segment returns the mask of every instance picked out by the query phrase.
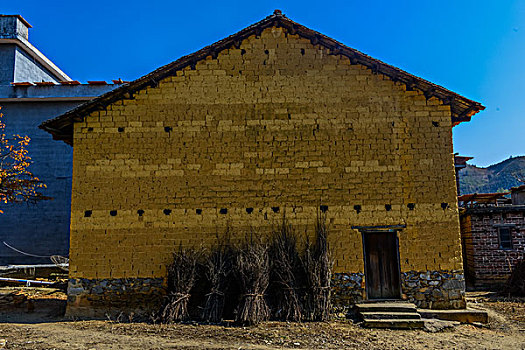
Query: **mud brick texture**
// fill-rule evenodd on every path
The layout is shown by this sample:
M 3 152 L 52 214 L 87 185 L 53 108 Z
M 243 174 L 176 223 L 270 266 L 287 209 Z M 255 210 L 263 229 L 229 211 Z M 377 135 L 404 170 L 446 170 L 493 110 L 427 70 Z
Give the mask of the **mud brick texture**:
M 264 235 L 285 216 L 299 232 L 312 231 L 319 208 L 326 210 L 336 273 L 364 273 L 362 234 L 351 226 L 406 225 L 398 234 L 401 272 L 462 270 L 462 262 L 452 145 L 451 108 L 435 98 L 427 98 L 419 90 L 407 91 L 407 87 L 333 52 L 282 28 L 271 27 L 242 41 L 237 48 L 227 49 L 183 69 L 126 99 L 114 103 L 74 124 L 74 141 L 70 268 L 71 279 L 165 278 L 172 252 L 179 246 L 209 246 L 228 226 L 240 237 L 250 228 Z

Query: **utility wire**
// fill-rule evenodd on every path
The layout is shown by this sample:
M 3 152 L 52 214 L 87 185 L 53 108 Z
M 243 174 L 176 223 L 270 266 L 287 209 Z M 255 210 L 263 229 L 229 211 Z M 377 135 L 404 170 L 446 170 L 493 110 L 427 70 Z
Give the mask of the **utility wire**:
M 32 254 L 24 252 L 11 246 L 4 241 L 3 240 L 3 244 L 7 247 L 23 255 L 40 258 L 51 258 L 51 256 L 45 256 Z

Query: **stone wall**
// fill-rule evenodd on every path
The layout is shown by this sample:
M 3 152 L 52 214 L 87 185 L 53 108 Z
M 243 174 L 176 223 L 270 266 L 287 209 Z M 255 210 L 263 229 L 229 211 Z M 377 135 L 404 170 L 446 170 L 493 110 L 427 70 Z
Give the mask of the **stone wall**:
M 424 272 L 410 271 L 401 273 L 401 285 L 402 299 L 412 302 L 421 308 L 440 309 L 462 309 L 466 307 L 465 292 L 465 284 L 464 275 L 462 270 L 454 271 L 428 271 Z M 363 273 L 335 273 L 332 280 L 333 286 L 333 303 L 336 309 L 347 307 L 367 299 L 365 277 Z
M 166 293 L 166 288 L 163 279 L 136 278 L 134 279 L 99 279 L 95 280 L 85 279 L 70 279 L 68 285 L 68 304 L 66 312 L 66 316 L 76 317 L 97 318 L 115 317 L 121 314 L 126 315 L 134 315 L 141 318 L 149 318 L 153 312 L 158 312 L 162 303 L 163 298 Z
M 338 309 L 349 307 L 354 304 L 366 300 L 365 278 L 364 273 L 335 273 L 332 277 L 332 303 L 335 308 Z
M 126 315 L 132 314 L 137 317 L 148 318 L 160 309 L 166 290 L 165 280 L 161 279 L 139 278 L 129 279 L 70 279 L 68 286 L 68 303 L 67 316 L 97 318 L 115 317 L 121 314 Z M 412 302 L 421 308 L 438 309 L 462 309 L 466 307 L 465 296 L 465 283 L 462 271 L 433 271 L 421 272 L 411 271 L 402 274 L 402 299 Z M 354 304 L 367 300 L 364 273 L 335 273 L 332 277 L 332 303 L 335 312 L 346 312 Z
M 428 271 L 424 272 L 410 271 L 402 273 L 402 287 L 403 299 L 415 303 L 419 308 L 440 309 L 463 309 L 466 307 L 465 292 L 465 284 L 464 275 L 462 270 L 457 270 L 453 271 Z
M 241 42 L 239 48 L 230 48 L 177 72 L 127 99 L 113 103 L 104 110 L 93 113 L 74 125 L 74 152 L 70 264 L 71 278 L 103 279 L 112 278 L 164 278 L 173 250 L 179 245 L 210 245 L 229 225 L 234 235 L 242 235 L 253 228 L 263 235 L 282 220 L 283 213 L 300 234 L 313 226 L 319 208 L 325 209 L 331 233 L 336 273 L 364 273 L 362 234 L 351 226 L 404 225 L 404 229 L 398 233 L 401 271 L 458 270 L 462 267 L 453 157 L 450 107 L 435 98 L 427 99 L 420 91 L 407 91 L 406 87 L 305 39 L 274 26 Z

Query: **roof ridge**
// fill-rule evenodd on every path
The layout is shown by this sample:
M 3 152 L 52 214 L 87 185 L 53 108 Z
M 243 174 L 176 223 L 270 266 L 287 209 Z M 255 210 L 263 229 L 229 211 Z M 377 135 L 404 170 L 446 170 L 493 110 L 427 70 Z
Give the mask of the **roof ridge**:
M 479 103 L 464 97 L 443 87 L 411 74 L 403 70 L 390 65 L 347 46 L 323 34 L 291 20 L 279 10 L 275 10 L 272 14 L 253 24 L 229 36 L 190 54 L 181 57 L 131 82 L 125 84 L 75 108 L 55 118 L 43 122 L 39 127 L 53 134 L 53 138 L 63 140 L 72 145 L 69 133 L 61 135 L 60 131 L 66 128 L 75 121 L 82 120 L 83 116 L 121 99 L 130 98 L 135 92 L 150 86 L 157 86 L 159 80 L 163 79 L 188 66 L 194 67 L 197 62 L 209 56 L 216 58 L 219 52 L 230 47 L 240 47 L 242 41 L 252 35 L 259 36 L 264 29 L 271 27 L 283 27 L 292 35 L 297 34 L 310 40 L 313 45 L 322 45 L 332 50 L 334 54 L 339 54 L 348 57 L 352 64 L 361 64 L 371 69 L 376 73 L 380 73 L 389 77 L 394 81 L 405 84 L 408 89 L 420 89 L 427 98 L 436 97 L 442 100 L 444 104 L 451 104 L 452 116 L 454 125 L 458 124 L 463 121 L 469 121 L 471 116 L 486 108 Z

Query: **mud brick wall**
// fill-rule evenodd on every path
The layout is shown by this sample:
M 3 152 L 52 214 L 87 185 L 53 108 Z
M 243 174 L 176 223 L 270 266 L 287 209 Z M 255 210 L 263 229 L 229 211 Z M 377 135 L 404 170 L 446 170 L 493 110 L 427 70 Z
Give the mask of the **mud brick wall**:
M 488 287 L 503 284 L 508 278 L 511 272 L 511 267 L 515 266 L 519 259 L 525 258 L 525 206 L 510 206 L 512 207 L 482 208 L 474 208 L 468 209 L 461 216 L 461 232 L 465 255 L 465 272 L 467 279 L 467 283 L 477 287 Z M 499 240 L 498 225 L 509 225 L 512 238 L 512 249 L 501 249 Z
M 331 244 L 334 250 L 335 273 L 364 273 L 362 234 L 350 226 L 407 225 L 399 234 L 401 271 L 462 270 L 459 224 L 452 150 L 451 111 L 436 98 L 427 99 L 420 91 L 407 91 L 406 87 L 332 52 L 281 28 L 270 28 L 241 42 L 240 47 L 221 51 L 215 59 L 209 57 L 134 95 L 86 117 L 84 121 L 75 123 L 70 264 L 70 277 L 89 279 L 132 278 L 163 278 L 173 250 L 179 245 L 210 244 L 229 224 L 237 234 L 251 226 L 262 233 L 281 220 L 283 213 L 300 232 L 313 226 L 319 206 L 325 206 L 331 231 Z

